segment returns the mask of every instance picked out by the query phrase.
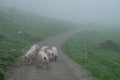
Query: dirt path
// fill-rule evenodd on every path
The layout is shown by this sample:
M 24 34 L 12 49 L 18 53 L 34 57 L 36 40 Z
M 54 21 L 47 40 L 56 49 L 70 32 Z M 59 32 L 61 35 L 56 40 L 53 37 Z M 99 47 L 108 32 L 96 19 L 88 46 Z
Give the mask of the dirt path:
M 57 62 L 53 63 L 51 63 L 48 69 L 44 70 L 41 69 L 37 64 L 33 64 L 29 65 L 25 64 L 20 61 L 18 61 L 17 67 L 12 70 L 13 71 L 8 72 L 7 77 L 7 79 L 5 80 L 93 80 L 93 78 L 89 75 L 87 71 L 85 70 L 80 66 L 73 61 L 60 50 L 61 43 L 62 44 L 68 37 L 69 36 L 74 35 L 72 34 L 76 33 L 75 31 L 71 31 L 71 32 L 64 33 L 53 37 L 51 37 L 39 43 L 40 46 L 44 45 L 55 46 L 58 48 L 60 55 L 60 56 Z

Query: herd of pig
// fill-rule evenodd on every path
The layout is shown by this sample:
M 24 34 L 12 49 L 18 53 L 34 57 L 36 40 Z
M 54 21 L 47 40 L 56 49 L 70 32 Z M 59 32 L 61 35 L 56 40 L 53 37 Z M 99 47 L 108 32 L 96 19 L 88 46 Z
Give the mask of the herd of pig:
M 51 48 L 47 46 L 42 46 L 40 49 L 40 46 L 39 46 L 35 44 L 36 45 L 32 45 L 31 47 L 24 56 L 23 55 L 24 61 L 25 61 L 29 64 L 33 63 L 35 59 L 36 60 L 38 61 L 41 68 L 46 69 L 47 67 L 50 63 L 51 62 L 56 61 L 58 57 L 58 51 L 56 47 L 51 47 Z

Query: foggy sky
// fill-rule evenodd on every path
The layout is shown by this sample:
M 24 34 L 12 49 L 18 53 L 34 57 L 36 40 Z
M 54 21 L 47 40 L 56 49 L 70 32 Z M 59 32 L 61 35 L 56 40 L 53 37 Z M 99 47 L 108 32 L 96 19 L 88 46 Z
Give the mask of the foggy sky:
M 4 5 L 9 7 L 14 6 L 12 7 L 17 7 L 19 9 L 35 12 L 39 13 L 43 15 L 55 18 L 62 19 L 75 22 L 82 23 L 87 23 L 92 22 L 98 24 L 96 23 L 103 24 L 119 24 L 120 26 L 120 0 L 0 0 L 3 6 Z

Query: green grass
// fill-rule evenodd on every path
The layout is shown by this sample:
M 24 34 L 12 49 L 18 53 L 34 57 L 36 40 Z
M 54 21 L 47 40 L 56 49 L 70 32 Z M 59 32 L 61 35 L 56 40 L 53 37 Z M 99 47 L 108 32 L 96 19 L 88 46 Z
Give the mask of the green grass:
M 119 30 L 118 28 L 114 29 L 115 28 L 111 29 L 113 28 L 109 29 L 109 31 L 105 30 L 99 30 L 98 33 L 91 33 L 86 31 L 82 31 L 79 33 L 73 36 L 72 39 L 69 40 L 64 43 L 62 47 L 63 51 L 71 58 L 86 69 L 90 71 L 91 75 L 95 77 L 96 80 L 119 80 L 120 78 L 120 53 L 117 52 L 113 50 L 109 49 L 100 48 L 100 49 L 92 47 L 90 46 L 95 45 L 97 45 L 104 42 L 106 40 L 112 40 L 119 44 L 120 44 L 120 38 L 118 34 L 120 34 Z M 84 46 L 87 42 L 89 46 L 88 60 L 85 64 L 83 60 L 84 58 Z
M 11 28 L 15 28 L 13 27 L 16 26 L 18 28 L 14 30 L 17 32 L 19 30 L 20 30 L 27 33 L 28 34 L 38 37 L 40 37 L 40 39 L 44 39 L 54 35 L 56 35 L 60 33 L 68 31 L 74 28 L 75 27 L 79 26 L 75 24 L 70 22 L 60 20 L 54 19 L 39 15 L 34 13 L 22 12 L 17 10 L 13 10 L 12 12 L 8 10 L 3 11 L 7 13 L 6 14 L 2 14 L 2 12 L 0 16 L 4 19 L 1 19 L 0 21 L 2 21 L 3 25 L 8 25 L 12 23 L 16 23 L 12 26 L 11 27 Z M 6 22 L 7 20 L 7 24 Z

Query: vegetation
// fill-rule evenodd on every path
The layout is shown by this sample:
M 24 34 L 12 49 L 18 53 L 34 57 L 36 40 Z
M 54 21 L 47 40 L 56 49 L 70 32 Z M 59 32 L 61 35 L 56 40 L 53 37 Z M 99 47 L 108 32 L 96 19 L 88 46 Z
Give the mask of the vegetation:
M 115 45 L 120 46 L 120 38 L 119 36 L 120 32 L 119 31 L 119 27 L 115 27 L 113 28 L 109 28 L 109 30 L 107 30 L 107 28 L 96 30 L 98 32 L 82 31 L 74 36 L 63 44 L 62 48 L 65 53 L 76 62 L 81 65 L 86 69 L 90 71 L 92 76 L 93 76 L 97 79 L 95 80 L 119 80 L 120 78 L 120 52 L 119 52 L 114 49 Z M 84 59 L 84 45 L 87 44 L 88 44 L 88 60 L 85 64 Z M 114 46 L 111 46 L 111 44 L 107 45 L 105 43 L 107 39 L 108 42 L 108 40 L 112 42 L 112 45 L 114 42 Z M 101 46 L 101 44 L 105 44 L 105 46 Z M 120 49 L 120 47 L 119 46 L 119 51 Z
M 36 14 L 20 11 L 12 9 L 6 9 L 8 8 L 1 9 L 0 7 L 0 80 L 3 80 L 4 78 L 4 74 L 5 74 L 7 69 L 10 65 L 12 66 L 16 58 L 18 58 L 23 52 L 25 47 L 34 43 L 42 40 L 46 38 L 63 32 L 73 29 L 73 25 L 75 26 L 75 25 L 70 23 L 59 20 L 52 19 L 44 16 L 40 16 Z M 22 31 L 22 35 L 20 35 L 19 36 L 18 31 Z
M 4 24 L 5 25 L 9 25 L 10 23 L 14 23 L 14 26 L 10 26 L 12 27 L 16 26 L 17 28 L 18 26 L 17 31 L 20 30 L 27 33 L 27 34 L 31 34 L 29 35 L 40 37 L 42 39 L 44 39 L 52 35 L 55 35 L 63 32 L 68 31 L 72 29 L 77 26 L 76 24 L 69 22 L 55 19 L 49 18 L 45 16 L 37 15 L 39 14 L 32 13 L 21 11 L 14 9 L 6 9 L 2 10 L 2 12 L 0 12 L 1 15 L 0 15 L 2 19 L 1 20 Z M 7 24 L 6 22 L 7 20 Z

